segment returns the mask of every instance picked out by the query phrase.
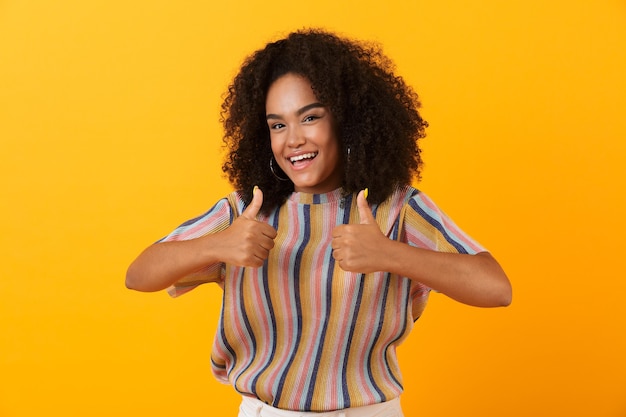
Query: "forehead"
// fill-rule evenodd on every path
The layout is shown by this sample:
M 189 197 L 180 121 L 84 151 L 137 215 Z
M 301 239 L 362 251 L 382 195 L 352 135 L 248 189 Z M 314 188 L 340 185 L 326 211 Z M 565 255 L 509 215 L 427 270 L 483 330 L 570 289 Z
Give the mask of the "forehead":
M 317 98 L 308 79 L 299 75 L 290 73 L 280 77 L 271 84 L 268 90 L 266 100 L 266 109 L 273 112 L 278 111 L 296 110 L 304 106 L 317 101 Z

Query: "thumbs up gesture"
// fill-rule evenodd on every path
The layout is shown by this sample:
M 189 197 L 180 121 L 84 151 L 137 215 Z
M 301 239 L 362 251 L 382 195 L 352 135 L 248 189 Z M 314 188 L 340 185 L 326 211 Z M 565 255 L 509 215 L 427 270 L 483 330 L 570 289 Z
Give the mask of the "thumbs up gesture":
M 222 251 L 222 261 L 235 265 L 247 267 L 259 267 L 263 265 L 264 260 L 268 258 L 269 252 L 274 246 L 274 239 L 277 234 L 276 230 L 268 224 L 257 220 L 257 216 L 263 201 L 263 192 L 257 187 L 254 188 L 252 200 L 249 205 L 237 219 L 227 229 L 220 233 L 220 244 Z
M 347 271 L 353 272 L 368 273 L 378 271 L 377 264 L 378 266 L 377 258 L 381 251 L 382 245 L 390 241 L 381 231 L 366 200 L 367 194 L 367 189 L 359 192 L 357 196 L 357 204 L 360 220 L 360 224 L 351 224 L 338 226 L 333 230 L 332 241 L 333 256 L 341 268 Z

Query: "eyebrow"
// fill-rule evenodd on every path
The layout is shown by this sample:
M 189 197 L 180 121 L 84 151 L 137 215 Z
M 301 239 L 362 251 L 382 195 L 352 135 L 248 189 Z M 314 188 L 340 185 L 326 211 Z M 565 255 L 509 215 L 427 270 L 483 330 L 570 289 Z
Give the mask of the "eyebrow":
M 314 108 L 322 108 L 327 107 L 322 104 L 323 103 L 315 102 L 314 102 L 303 107 L 296 111 L 296 116 L 300 116 L 304 113 Z M 266 117 L 267 120 L 274 119 L 282 119 L 282 116 L 275 114 L 267 114 Z

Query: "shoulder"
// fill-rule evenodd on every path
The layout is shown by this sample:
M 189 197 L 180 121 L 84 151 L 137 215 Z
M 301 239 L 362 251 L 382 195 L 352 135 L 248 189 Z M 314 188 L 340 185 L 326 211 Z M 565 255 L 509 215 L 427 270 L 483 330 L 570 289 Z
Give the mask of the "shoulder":
M 392 207 L 397 206 L 403 207 L 422 193 L 419 190 L 410 185 L 404 185 L 396 188 L 394 191 L 381 205 L 388 205 Z
M 402 206 L 402 217 L 409 219 L 423 219 L 432 226 L 438 225 L 446 219 L 446 215 L 432 199 L 427 194 L 420 190 L 411 186 L 406 186 L 396 191 L 396 199 Z
M 235 191 L 219 199 L 206 211 L 202 214 L 186 221 L 179 226 L 178 229 L 183 229 L 193 227 L 198 224 L 212 221 L 219 218 L 231 218 L 236 215 L 238 207 L 245 205 L 243 201 Z
M 407 204 L 411 209 L 419 214 L 423 217 L 430 218 L 439 218 L 446 215 L 435 202 L 432 198 L 422 191 L 415 189 L 414 188 L 415 192 L 407 199 Z
M 221 200 L 228 204 L 228 205 L 235 216 L 240 215 L 244 211 L 247 206 L 246 202 L 244 200 L 240 191 L 233 191 Z
M 402 219 L 405 215 L 408 205 L 412 198 L 420 192 L 417 189 L 409 185 L 404 185 L 396 188 L 389 197 L 379 204 L 372 204 L 371 207 L 373 213 L 381 229 L 384 233 L 389 234 L 392 230 L 398 226 L 398 222 L 402 223 Z

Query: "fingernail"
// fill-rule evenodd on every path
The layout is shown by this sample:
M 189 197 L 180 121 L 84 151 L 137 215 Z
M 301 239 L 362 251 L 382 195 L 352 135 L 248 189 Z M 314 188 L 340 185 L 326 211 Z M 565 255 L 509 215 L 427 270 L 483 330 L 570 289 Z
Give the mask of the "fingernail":
M 367 199 L 368 195 L 368 188 L 365 188 L 364 191 L 364 198 Z
M 258 189 L 258 186 L 255 185 L 253 189 L 253 195 L 255 195 Z

